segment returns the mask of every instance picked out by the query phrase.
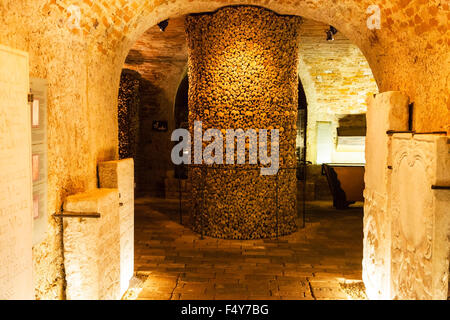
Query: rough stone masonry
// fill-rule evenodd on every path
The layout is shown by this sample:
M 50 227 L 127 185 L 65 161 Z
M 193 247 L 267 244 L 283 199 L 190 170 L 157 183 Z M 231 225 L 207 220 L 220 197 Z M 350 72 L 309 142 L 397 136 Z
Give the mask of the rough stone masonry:
M 192 191 L 191 218 L 194 230 L 213 237 L 238 239 L 250 239 L 272 237 L 291 233 L 296 230 L 296 194 L 295 147 L 298 94 L 298 79 L 297 72 L 300 17 L 282 16 L 262 8 L 245 6 L 223 8 L 212 14 L 189 15 L 186 19 L 186 31 L 188 40 L 189 70 L 189 124 L 192 137 L 195 121 L 203 121 L 203 130 L 218 129 L 224 133 L 228 129 L 269 129 L 278 129 L 280 134 L 279 144 L 280 168 L 276 176 L 260 176 L 260 165 L 206 165 L 193 167 L 191 173 Z

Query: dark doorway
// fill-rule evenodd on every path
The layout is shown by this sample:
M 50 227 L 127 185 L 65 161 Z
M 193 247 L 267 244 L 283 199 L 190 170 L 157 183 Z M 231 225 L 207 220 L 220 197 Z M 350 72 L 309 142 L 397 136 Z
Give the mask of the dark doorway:
M 174 113 L 175 124 L 175 128 L 189 129 L 188 117 L 189 113 L 188 100 L 189 88 L 189 84 L 188 75 L 186 74 L 183 78 L 178 88 L 175 100 Z M 180 165 L 174 165 L 174 174 L 176 179 L 181 180 L 188 180 L 188 166 L 184 164 Z M 179 186 L 180 196 L 182 192 L 187 193 L 186 186 L 183 191 L 179 180 L 180 188 Z
M 188 129 L 188 115 L 189 111 L 188 104 L 188 100 L 189 84 L 188 75 L 186 74 L 182 80 L 177 91 L 175 102 L 174 112 L 175 126 L 177 128 L 183 128 Z
M 296 152 L 298 169 L 297 172 L 297 176 L 298 180 L 305 180 L 306 161 L 307 139 L 306 141 L 307 133 L 307 102 L 306 95 L 301 81 L 299 77 L 298 92 L 298 106 L 297 129 L 297 139 Z

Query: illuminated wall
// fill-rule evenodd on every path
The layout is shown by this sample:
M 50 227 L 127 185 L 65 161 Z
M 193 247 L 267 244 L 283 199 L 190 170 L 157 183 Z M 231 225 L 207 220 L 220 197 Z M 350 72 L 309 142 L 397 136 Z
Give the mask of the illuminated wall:
M 244 239 L 267 237 L 292 233 L 296 228 L 296 179 L 295 170 L 289 169 L 295 167 L 295 148 L 298 93 L 298 78 L 297 73 L 300 18 L 278 15 L 265 9 L 254 7 L 226 7 L 214 13 L 188 16 L 186 20 L 186 30 L 188 38 L 189 70 L 189 125 L 192 133 L 194 121 L 202 121 L 204 130 L 211 128 L 222 129 L 280 129 L 280 169 L 277 176 L 260 176 L 259 165 L 220 165 L 193 168 L 191 174 L 193 189 L 191 216 L 194 230 L 216 237 Z
M 352 131 L 337 129 L 350 126 L 356 129 L 366 125 L 361 123 L 367 110 L 366 98 L 378 92 L 378 88 L 370 67 L 364 55 L 358 47 L 339 30 L 334 36 L 334 41 L 327 41 L 325 31 L 329 29 L 329 25 L 305 18 L 300 30 L 301 39 L 299 52 L 300 58 L 298 72 L 304 88 L 308 103 L 307 160 L 314 164 L 324 162 L 342 163 L 346 162 L 355 163 L 364 163 L 364 147 L 363 130 L 356 130 Z M 319 144 L 325 143 L 324 149 L 318 150 Z M 324 130 L 328 126 L 328 132 Z M 317 134 L 322 134 L 321 138 Z

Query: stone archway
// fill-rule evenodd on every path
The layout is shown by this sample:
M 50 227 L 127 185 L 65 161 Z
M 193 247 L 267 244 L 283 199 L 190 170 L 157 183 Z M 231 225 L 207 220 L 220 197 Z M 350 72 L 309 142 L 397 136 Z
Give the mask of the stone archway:
M 385 83 L 389 83 L 392 79 L 387 79 L 385 74 L 379 68 L 382 64 L 379 59 L 373 59 L 377 56 L 381 41 L 373 30 L 371 30 L 364 32 L 364 28 L 367 28 L 367 23 L 365 24 L 367 16 L 359 15 L 359 23 L 351 23 L 349 18 L 348 20 L 345 15 L 339 17 L 343 20 L 336 19 L 336 15 L 331 17 L 326 14 L 320 14 L 320 8 L 315 9 L 319 9 L 313 13 L 307 10 L 300 15 L 310 18 L 314 18 L 321 21 L 325 21 L 334 25 L 358 45 L 366 56 L 369 62 L 373 67 L 374 75 L 382 91 L 389 86 Z M 285 7 L 279 10 L 274 6 L 268 4 L 263 7 L 274 10 L 280 13 L 299 14 L 295 11 Z M 366 282 L 368 286 L 374 286 L 373 288 L 369 288 L 369 291 L 376 291 L 381 287 L 376 283 L 367 279 L 372 275 L 366 274 Z M 358 25 L 360 33 L 356 36 L 350 30 L 352 25 L 354 27 Z M 175 12 L 187 13 L 181 9 L 174 8 Z M 425 125 L 416 119 L 418 126 L 427 127 Z M 375 262 L 367 260 L 364 262 L 370 266 Z M 211 8 L 206 12 L 217 8 L 212 4 L 210 4 Z M 367 244 L 368 248 L 372 245 L 377 246 L 369 242 Z M 387 260 L 381 263 L 386 267 Z M 377 294 L 372 294 L 371 297 L 376 298 Z M 139 30 L 140 25 L 136 25 L 136 30 Z M 142 20 L 142 26 L 146 24 L 146 22 Z M 360 35 L 362 33 L 366 33 L 366 37 Z M 377 230 L 374 232 L 385 232 L 382 230 Z M 196 11 L 195 12 L 205 11 L 206 7 L 205 9 Z M 389 293 L 386 297 L 393 297 Z M 369 159 L 372 161 L 376 161 L 376 159 Z M 386 290 L 386 288 L 382 288 L 381 291 Z M 307 16 L 309 12 L 312 16 Z M 369 175 L 367 179 L 372 179 Z M 239 5 L 243 3 L 235 3 Z M 381 258 L 375 256 L 376 259 Z M 383 64 L 382 69 L 385 67 Z

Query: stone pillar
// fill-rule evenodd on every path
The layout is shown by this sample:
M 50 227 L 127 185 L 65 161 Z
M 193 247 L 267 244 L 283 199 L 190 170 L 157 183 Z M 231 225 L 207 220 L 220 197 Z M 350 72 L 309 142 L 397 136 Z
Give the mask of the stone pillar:
M 122 72 L 119 90 L 118 105 L 118 113 L 119 155 L 120 159 L 131 158 L 135 158 L 138 153 L 137 151 L 139 140 L 139 117 L 140 95 L 140 87 L 141 77 L 139 73 L 135 71 L 127 69 L 123 69 Z
M 392 299 L 424 300 L 435 299 L 446 300 L 448 291 L 450 220 L 450 190 L 438 189 L 450 185 L 450 146 L 447 135 L 418 134 L 393 134 L 392 141 L 392 155 L 390 163 L 392 171 L 389 206 L 391 218 L 391 295 Z
M 260 176 L 259 165 L 248 165 L 248 153 L 245 165 L 216 165 L 191 168 L 192 195 L 191 216 L 194 230 L 214 237 L 240 239 L 253 239 L 288 234 L 296 230 L 296 187 L 295 156 L 296 126 L 298 102 L 298 77 L 297 73 L 300 17 L 282 16 L 268 10 L 256 7 L 235 6 L 221 9 L 213 13 L 187 16 L 186 21 L 186 30 L 188 41 L 189 73 L 189 125 L 192 138 L 194 121 L 202 121 L 203 131 L 213 128 L 221 130 L 224 136 L 227 129 L 280 129 L 280 168 L 277 176 Z
M 119 211 L 120 221 L 119 225 L 120 231 L 120 292 L 122 296 L 129 287 L 129 282 L 134 273 L 134 163 L 133 159 L 125 159 L 117 161 L 100 162 L 98 166 L 100 188 L 118 188 L 120 204 Z
M 67 285 L 66 293 L 69 300 L 111 300 L 120 298 L 120 241 L 119 218 L 119 197 L 117 189 L 96 189 L 91 191 L 67 197 L 64 206 L 64 212 L 73 212 L 81 214 L 94 213 L 100 213 L 100 218 L 75 218 L 67 217 L 63 218 L 64 234 L 64 261 Z
M 391 251 L 391 219 L 388 208 L 388 198 L 390 182 L 390 171 L 388 167 L 390 152 L 390 141 L 386 131 L 391 130 L 408 130 L 408 110 L 409 98 L 400 92 L 387 92 L 368 98 L 367 123 L 366 149 L 365 188 L 364 195 L 365 199 L 364 208 L 364 244 L 363 277 L 369 299 L 390 299 Z

